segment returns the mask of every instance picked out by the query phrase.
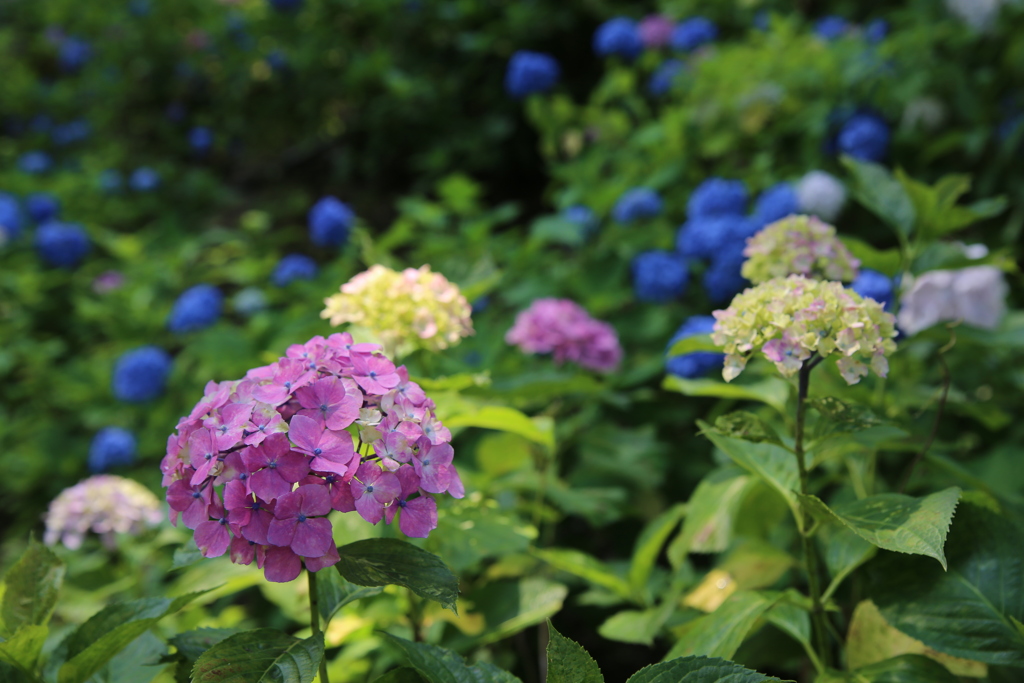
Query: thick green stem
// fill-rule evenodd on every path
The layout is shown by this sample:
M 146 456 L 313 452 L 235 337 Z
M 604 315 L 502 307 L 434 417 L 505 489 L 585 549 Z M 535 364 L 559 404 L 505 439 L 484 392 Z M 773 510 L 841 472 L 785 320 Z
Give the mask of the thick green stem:
M 310 623 L 313 637 L 322 632 L 321 631 L 319 620 L 319 611 L 318 596 L 316 578 L 316 572 L 307 571 L 310 605 Z M 327 670 L 326 653 L 321 658 L 319 666 L 319 677 L 320 683 L 329 683 Z
M 815 644 L 821 664 L 830 667 L 831 661 L 826 616 L 823 606 L 817 555 L 809 532 L 813 525 L 813 519 L 805 508 L 802 512 L 803 520 L 802 544 L 809 591 L 812 602 L 812 611 L 811 615 Z M 803 442 L 805 429 L 806 409 L 810 372 L 817 363 L 815 359 L 804 363 L 799 373 L 797 408 L 794 449 L 798 463 L 801 493 L 806 496 L 809 492 L 809 478 Z

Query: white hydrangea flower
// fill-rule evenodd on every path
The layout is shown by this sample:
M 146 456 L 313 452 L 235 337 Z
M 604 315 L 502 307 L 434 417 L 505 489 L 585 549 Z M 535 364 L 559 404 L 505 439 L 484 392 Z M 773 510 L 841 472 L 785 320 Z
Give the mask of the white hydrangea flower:
M 928 272 L 914 279 L 901 298 L 901 306 L 897 317 L 899 329 L 910 336 L 941 322 L 962 320 L 966 324 L 985 329 L 993 329 L 998 326 L 1006 311 L 1006 297 L 1009 289 L 1002 271 L 992 266 L 976 266 L 957 270 L 940 270 Z
M 796 183 L 796 190 L 801 212 L 817 216 L 827 222 L 833 222 L 841 211 L 847 201 L 847 192 L 842 182 L 830 174 L 819 169 L 808 173 Z
M 979 31 L 986 31 L 992 28 L 998 15 L 1003 0 L 946 0 L 947 9 L 972 28 Z

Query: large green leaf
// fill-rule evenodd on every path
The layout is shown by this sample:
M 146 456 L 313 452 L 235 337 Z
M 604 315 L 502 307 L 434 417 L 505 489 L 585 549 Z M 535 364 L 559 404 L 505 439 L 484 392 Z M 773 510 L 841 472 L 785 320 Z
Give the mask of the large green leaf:
M 388 672 L 381 676 L 375 679 L 373 683 L 425 683 L 425 679 L 414 669 L 410 667 L 402 667 Z
M 802 516 L 795 491 L 799 484 L 799 472 L 795 455 L 783 447 L 767 442 L 755 443 L 722 435 L 706 423 L 698 421 L 703 434 L 738 465 L 762 479 L 782 496 L 791 510 L 798 525 L 802 525 Z
M 673 646 L 665 658 L 669 659 L 690 655 L 701 655 L 727 658 L 732 657 L 754 626 L 779 598 L 778 594 L 763 594 L 752 591 L 742 591 L 733 595 L 714 611 L 685 624 L 680 638 Z
M 668 556 L 674 567 L 680 566 L 688 553 L 715 553 L 725 551 L 732 541 L 737 514 L 754 480 L 751 476 L 732 465 L 714 470 L 699 483 L 688 503 L 686 516 L 679 534 L 669 546 Z
M 920 498 L 891 493 L 872 496 L 831 509 L 815 496 L 799 496 L 802 502 L 814 516 L 826 521 L 837 521 L 873 545 L 897 552 L 923 555 L 934 558 L 946 569 L 946 560 L 943 549 L 951 520 L 962 492 L 957 486 Z
M 460 655 L 447 649 L 423 643 L 416 643 L 385 633 L 385 638 L 402 651 L 408 664 L 430 683 L 522 683 L 517 677 L 490 664 L 483 661 L 469 666 Z
M 666 354 L 669 357 L 697 352 L 722 352 L 722 348 L 715 344 L 711 339 L 711 334 L 705 334 L 701 335 L 692 335 L 679 340 L 669 348 Z
M 696 656 L 670 660 L 645 667 L 629 678 L 626 683 L 783 683 L 781 679 L 764 675 L 727 660 L 702 656 Z
M 22 624 L 10 638 L 0 644 L 0 661 L 20 669 L 26 672 L 34 672 L 39 655 L 48 634 L 48 628 L 42 625 L 32 624 Z
M 201 591 L 172 599 L 150 598 L 111 604 L 96 614 L 72 632 L 64 639 L 51 659 L 53 664 L 63 662 L 60 666 L 57 677 L 58 683 L 82 683 L 125 647 L 156 624 L 161 618 L 179 610 L 190 601 L 208 591 Z
M 642 593 L 645 589 L 655 563 L 666 541 L 686 512 L 686 505 L 677 504 L 664 512 L 646 525 L 636 542 L 630 567 L 628 577 L 633 590 L 637 594 Z
M 539 576 L 529 576 L 516 581 L 495 581 L 475 592 L 472 598 L 488 627 L 486 631 L 475 639 L 478 644 L 495 642 L 511 636 L 552 616 L 562 609 L 568 590 L 565 585 Z
M 547 662 L 548 672 L 546 683 L 604 683 L 604 678 L 595 660 L 577 643 L 561 635 L 548 620 L 549 638 L 547 648 Z
M 789 395 L 790 385 L 782 379 L 771 377 L 751 384 L 729 383 L 707 378 L 687 379 L 673 375 L 667 375 L 662 382 L 662 388 L 689 396 L 723 398 L 727 399 L 756 401 L 764 403 L 774 408 L 782 414 L 786 414 L 786 402 Z
M 379 587 L 370 587 L 358 586 L 346 580 L 339 572 L 331 570 L 317 572 L 317 579 L 318 607 L 320 615 L 325 622 L 329 621 L 340 608 L 359 599 L 379 594 L 383 589 Z
M 823 557 L 831 579 L 826 595 L 831 596 L 847 576 L 877 554 L 877 547 L 860 537 L 844 525 L 835 524 L 826 526 L 819 531 L 817 537 L 823 548 Z
M 580 551 L 569 549 L 536 549 L 532 553 L 557 569 L 577 576 L 597 586 L 607 589 L 625 600 L 632 600 L 634 596 L 631 585 L 628 581 L 617 574 L 597 559 Z
M 889 624 L 937 651 L 968 659 L 999 665 L 1024 666 L 1024 634 L 1017 624 L 1024 621 L 1024 533 L 999 514 L 981 505 L 966 500 L 960 506 L 946 548 L 949 564 L 947 572 L 922 559 L 888 556 L 872 564 L 877 577 L 869 593 Z
M 667 619 L 667 615 L 662 606 L 640 610 L 630 609 L 617 612 L 601 623 L 597 630 L 599 635 L 609 640 L 651 646 L 655 638 Z
M 896 230 L 904 239 L 912 233 L 916 220 L 916 215 L 913 203 L 900 183 L 881 165 L 864 161 L 860 161 L 848 156 L 843 156 L 840 161 L 850 172 L 853 177 L 852 191 L 858 201 Z
M 4 580 L 6 587 L 0 607 L 0 612 L 6 633 L 14 633 L 23 625 L 45 625 L 48 621 L 57 601 L 58 594 L 65 572 L 65 565 L 53 552 L 33 538 L 22 556 L 7 573 Z
M 435 601 L 457 613 L 456 603 L 459 591 L 458 578 L 438 557 L 407 542 L 395 539 L 384 539 L 378 538 L 359 541 L 338 547 L 340 561 L 335 565 L 342 576 L 349 582 L 362 586 L 400 585 L 408 588 L 421 597 Z
M 312 683 L 324 653 L 323 634 L 319 633 L 307 639 L 302 640 L 273 629 L 257 629 L 236 634 L 216 644 L 199 657 L 193 670 L 193 683 Z
M 553 450 L 555 445 L 554 426 L 550 419 L 531 418 L 520 411 L 504 406 L 485 406 L 474 412 L 455 415 L 445 419 L 445 425 L 451 429 L 470 427 L 478 427 L 515 433 Z
M 189 683 L 195 661 L 208 649 L 227 638 L 239 632 L 237 629 L 205 628 L 201 628 L 183 632 L 168 639 L 168 642 L 177 649 L 173 654 L 166 654 L 160 659 L 160 663 L 175 663 L 175 676 L 178 683 Z
M 940 664 L 929 658 L 919 655 L 902 655 L 850 672 L 829 672 L 817 678 L 815 683 L 958 683 L 959 679 Z

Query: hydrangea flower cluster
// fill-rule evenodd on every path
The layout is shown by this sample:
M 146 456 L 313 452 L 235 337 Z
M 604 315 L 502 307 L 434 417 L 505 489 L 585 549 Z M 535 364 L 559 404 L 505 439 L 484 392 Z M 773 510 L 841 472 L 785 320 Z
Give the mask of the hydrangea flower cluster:
M 182 333 L 202 330 L 214 324 L 220 318 L 223 308 L 223 294 L 217 287 L 207 284 L 200 284 L 192 287 L 183 292 L 174 303 L 167 320 L 167 326 L 170 331 L 177 333 Z
M 58 215 L 60 211 L 60 204 L 58 199 L 51 194 L 43 192 L 37 192 L 31 194 L 26 197 L 25 206 L 27 212 L 33 221 L 39 224 L 55 219 Z
M 336 247 L 342 245 L 348 240 L 349 232 L 355 221 L 355 214 L 348 206 L 335 197 L 331 196 L 325 196 L 316 202 L 308 212 L 308 223 L 310 238 L 314 245 L 324 247 Z
M 888 311 L 891 307 L 894 294 L 894 281 L 882 273 L 869 269 L 862 269 L 849 287 L 864 298 L 870 298 L 883 305 L 884 310 Z
M 775 278 L 746 290 L 735 298 L 727 309 L 714 311 L 715 323 L 712 340 L 726 352 L 723 377 L 728 382 L 740 374 L 751 356 L 759 350 L 786 377 L 792 376 L 815 354 L 823 358 L 836 354 L 840 373 L 848 384 L 855 384 L 871 370 L 883 378 L 888 372 L 887 356 L 895 350 L 895 318 L 873 299 L 864 299 L 838 282 L 811 280 L 799 275 Z
M 593 37 L 593 49 L 598 56 L 617 56 L 631 61 L 641 54 L 644 48 L 644 44 L 635 21 L 625 17 L 617 17 L 608 20 L 598 27 Z
M 795 188 L 789 183 L 782 182 L 775 185 L 763 191 L 756 201 L 752 218 L 762 227 L 786 217 L 800 212 L 799 199 Z
M 249 371 L 242 380 L 208 383 L 202 400 L 178 424 L 161 465 L 172 522 L 194 530 L 196 544 L 207 558 L 229 553 L 236 564 L 258 564 L 269 581 L 284 582 L 297 578 L 303 565 L 312 572 L 339 562 L 327 515 L 333 510 L 356 513 L 372 524 L 397 522 L 406 536 L 425 537 L 437 524 L 436 502 L 431 494 L 449 493 L 461 499 L 465 491 L 452 461 L 451 434 L 434 415 L 434 404 L 406 372 L 382 355 L 378 345 L 356 343 L 344 332 L 293 346 L 275 363 Z
M 156 398 L 164 392 L 173 361 L 167 352 L 155 346 L 143 346 L 124 353 L 117 361 L 114 368 L 112 380 L 112 389 L 115 397 L 120 400 L 133 403 L 142 402 Z
M 50 266 L 68 269 L 72 269 L 79 265 L 90 249 L 89 237 L 79 224 L 50 221 L 40 226 L 35 235 L 35 246 L 40 258 Z
M 135 191 L 140 192 L 147 192 L 152 191 L 158 188 L 161 182 L 160 174 L 155 170 L 149 167 L 141 167 L 134 170 L 130 176 L 128 182 L 130 188 Z
M 861 113 L 853 116 L 844 123 L 836 139 L 836 144 L 839 152 L 861 160 L 876 162 L 882 161 L 887 154 L 890 140 L 890 130 L 888 124 L 878 116 L 868 113 Z
M 37 150 L 33 150 L 25 153 L 19 157 L 17 164 L 20 169 L 25 172 L 30 174 L 37 175 L 46 173 L 52 168 L 53 162 L 52 158 L 45 152 Z
M 418 269 L 408 268 L 399 272 L 378 264 L 357 275 L 341 287 L 341 292 L 325 299 L 326 308 L 320 314 L 334 326 L 347 322 L 366 328 L 375 334 L 389 350 L 412 350 L 417 348 L 440 350 L 458 344 L 462 338 L 473 334 L 470 305 L 457 286 L 425 265 Z
M 814 33 L 821 38 L 827 41 L 832 41 L 842 37 L 850 28 L 850 24 L 845 18 L 831 14 L 816 21 L 814 27 Z
M 794 215 L 769 225 L 749 240 L 743 253 L 748 258 L 742 267 L 742 275 L 755 284 L 792 274 L 798 274 L 810 278 L 850 282 L 858 276 L 860 263 L 838 238 L 834 227 L 812 216 Z
M 836 219 L 847 202 L 847 192 L 842 182 L 832 175 L 824 171 L 815 170 L 807 173 L 796 185 L 796 192 L 801 213 L 816 215 L 826 221 L 832 221 Z
M 0 192 L 0 243 L 16 238 L 20 235 L 22 228 L 22 219 L 19 204 L 15 197 L 6 193 Z
M 909 287 L 902 296 L 898 319 L 899 328 L 908 335 L 913 335 L 940 322 L 961 320 L 968 325 L 990 330 L 998 327 L 1006 311 L 1006 299 L 1009 289 L 1002 271 L 992 266 L 974 266 L 957 270 L 937 270 L 924 273 L 908 283 Z
M 664 15 L 656 14 L 647 16 L 638 23 L 638 31 L 641 39 L 645 47 L 649 48 L 657 48 L 662 47 L 668 44 L 671 38 L 674 27 L 674 24 L 671 19 Z
M 584 205 L 577 204 L 568 207 L 561 212 L 562 219 L 577 226 L 585 236 L 595 231 L 599 226 L 599 220 L 596 214 L 588 207 Z
M 316 277 L 318 270 L 316 262 L 310 257 L 299 254 L 288 254 L 280 259 L 271 276 L 271 282 L 278 287 L 284 287 L 296 280 L 311 280 Z
M 639 187 L 628 190 L 621 195 L 612 210 L 612 216 L 615 221 L 626 224 L 645 219 L 653 218 L 660 214 L 663 208 L 663 201 L 657 192 L 649 188 Z
M 652 74 L 647 84 L 647 89 L 650 94 L 654 96 L 659 96 L 663 95 L 671 90 L 678 76 L 685 71 L 685 66 L 683 62 L 677 59 L 668 59 L 659 66 Z
M 144 486 L 133 480 L 113 475 L 97 475 L 84 480 L 60 493 L 51 503 L 45 518 L 44 542 L 49 545 L 59 542 L 71 550 L 79 548 L 88 532 L 99 534 L 106 545 L 112 546 L 115 533 L 139 534 L 146 528 L 159 524 L 163 516 L 160 501 Z
M 107 427 L 98 431 L 91 442 L 88 457 L 88 466 L 91 472 L 103 472 L 116 466 L 129 465 L 135 461 L 137 453 L 137 444 L 135 436 L 131 432 L 119 427 Z
M 666 370 L 668 374 L 674 375 L 685 378 L 695 378 L 705 375 L 710 371 L 722 367 L 724 355 L 720 353 L 700 351 L 681 355 L 669 356 L 666 360 Z M 685 338 L 698 335 L 711 334 L 714 328 L 715 320 L 712 316 L 695 315 L 690 317 L 680 326 L 667 345 L 666 352 L 670 351 L 677 342 Z
M 545 298 L 536 300 L 526 309 L 518 314 L 512 328 L 507 332 L 505 339 L 508 344 L 518 346 L 525 354 L 553 354 L 556 364 L 571 361 L 585 368 L 601 372 L 613 371 L 621 361 L 622 351 L 615 329 L 608 323 L 594 319 L 579 305 L 568 299 Z
M 655 303 L 664 303 L 684 294 L 688 283 L 689 273 L 685 260 L 678 254 L 666 251 L 652 250 L 637 255 L 631 264 L 634 287 L 637 297 L 641 301 Z
M 198 154 L 203 155 L 207 154 L 212 149 L 214 142 L 214 136 L 213 132 L 209 127 L 198 126 L 193 128 L 189 131 L 188 138 L 189 145 L 192 150 Z
M 718 35 L 717 25 L 703 17 L 693 17 L 679 23 L 672 32 L 671 41 L 671 47 L 676 50 L 688 52 L 714 41 Z
M 525 50 L 519 50 L 510 57 L 505 76 L 505 89 L 508 94 L 518 99 L 534 93 L 544 92 L 549 90 L 555 86 L 560 76 L 561 71 L 558 62 L 549 54 Z

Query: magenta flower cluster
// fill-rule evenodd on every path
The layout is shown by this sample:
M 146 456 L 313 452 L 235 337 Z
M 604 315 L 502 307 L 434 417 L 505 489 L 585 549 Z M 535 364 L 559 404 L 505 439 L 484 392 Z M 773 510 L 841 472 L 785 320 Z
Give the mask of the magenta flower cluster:
M 518 346 L 523 352 L 531 354 L 553 354 L 556 363 L 571 361 L 583 367 L 602 372 L 613 371 L 621 361 L 622 351 L 616 332 L 611 325 L 593 318 L 581 307 L 573 301 L 565 299 L 546 298 L 535 300 L 528 308 L 517 315 L 514 325 L 507 333 L 505 338 L 507 343 Z
M 396 368 L 373 344 L 354 344 L 350 334 L 342 333 L 292 346 L 276 363 L 250 370 L 242 380 L 208 383 L 203 398 L 168 439 L 167 453 L 161 464 L 171 520 L 195 531 L 195 542 L 206 558 L 230 553 L 231 561 L 240 564 L 258 563 L 269 581 L 284 582 L 297 578 L 304 564 L 312 572 L 340 561 L 327 515 L 332 511 L 355 512 L 372 524 L 393 522 L 397 515 L 399 529 L 409 537 L 425 537 L 437 524 L 437 506 L 432 494 L 448 493 L 460 499 L 465 491 L 452 461 L 451 435 L 434 414 L 434 404 L 408 375 L 404 366 Z

